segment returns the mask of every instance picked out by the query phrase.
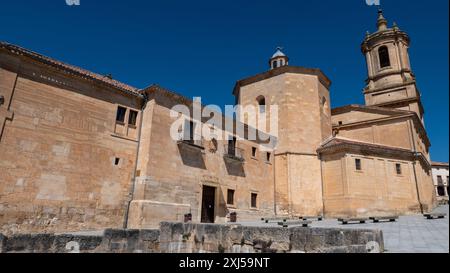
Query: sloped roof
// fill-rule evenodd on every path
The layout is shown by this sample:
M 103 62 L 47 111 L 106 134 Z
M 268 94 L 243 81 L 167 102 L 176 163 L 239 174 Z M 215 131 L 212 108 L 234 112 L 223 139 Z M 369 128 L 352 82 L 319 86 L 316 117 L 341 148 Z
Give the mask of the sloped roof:
M 368 106 L 362 105 L 353 104 L 344 106 L 340 107 L 331 109 L 332 116 L 353 111 L 358 111 L 372 113 L 382 114 L 390 116 L 394 118 L 397 117 L 402 118 L 406 116 L 410 116 L 413 120 L 414 124 L 425 141 L 426 145 L 431 146 L 431 144 L 424 126 L 421 120 L 418 116 L 416 112 L 412 111 L 396 109 L 392 108 L 376 106 Z M 360 122 L 380 122 L 376 119 L 374 120 L 364 120 Z M 332 127 L 339 127 L 343 127 L 340 125 L 335 125 Z M 348 124 L 343 126 L 349 126 Z
M 370 155 L 382 157 L 404 158 L 409 160 L 418 159 L 427 169 L 431 169 L 431 165 L 427 158 L 421 153 L 415 152 L 408 149 L 390 146 L 371 143 L 358 141 L 351 139 L 339 137 L 330 137 L 329 139 L 325 140 L 317 150 L 318 154 L 323 154 L 339 152 L 344 151 L 349 151 L 364 155 Z
M 276 52 L 273 54 L 272 58 L 281 57 L 286 57 L 286 55 L 281 51 L 282 50 L 278 48 Z
M 319 150 L 323 151 L 327 148 L 333 147 L 339 145 L 347 145 L 364 146 L 369 148 L 380 149 L 385 149 L 402 152 L 411 152 L 411 150 L 403 148 L 372 143 L 360 141 L 352 139 L 340 137 L 331 137 L 323 142 L 320 147 Z
M 68 64 L 32 51 L 21 47 L 16 45 L 10 44 L 6 42 L 0 42 L 0 49 L 3 49 L 7 51 L 11 54 L 19 56 L 23 56 L 38 62 L 52 67 L 58 70 L 60 70 L 68 74 L 74 75 L 85 79 L 95 81 L 125 92 L 130 93 L 135 95 L 139 95 L 139 89 L 118 81 L 110 78 L 108 76 L 102 75 Z
M 353 104 L 338 107 L 331 109 L 332 115 L 335 115 L 352 111 L 361 111 L 375 113 L 390 115 L 407 114 L 411 114 L 416 112 L 411 111 L 396 109 L 383 107 L 375 106 L 370 106 L 354 104 Z

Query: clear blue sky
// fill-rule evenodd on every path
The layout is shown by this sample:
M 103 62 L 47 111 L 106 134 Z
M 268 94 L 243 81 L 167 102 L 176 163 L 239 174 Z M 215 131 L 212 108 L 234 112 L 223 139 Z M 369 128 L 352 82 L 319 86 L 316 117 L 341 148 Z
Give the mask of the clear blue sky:
M 235 103 L 231 93 L 235 81 L 266 70 L 268 58 L 273 54 L 276 46 L 283 46 L 293 65 L 321 68 L 333 82 L 331 93 L 333 107 L 355 103 L 364 104 L 362 90 L 366 76 L 365 62 L 360 50 L 360 44 L 366 31 L 375 31 L 376 14 L 377 8 L 366 5 L 365 0 L 312 0 L 274 1 L 258 0 L 250 1 L 234 0 L 182 1 L 174 0 L 149 1 L 127 0 L 81 0 L 81 6 L 67 6 L 64 0 L 2 0 L 0 7 L 0 40 L 16 44 L 63 61 L 103 74 L 111 73 L 116 79 L 140 88 L 156 83 L 189 97 L 202 96 L 203 103 L 223 105 Z M 448 161 L 449 125 L 449 57 L 448 0 L 380 0 L 390 25 L 394 21 L 411 36 L 410 58 L 423 98 L 426 125 L 432 144 L 432 160 Z

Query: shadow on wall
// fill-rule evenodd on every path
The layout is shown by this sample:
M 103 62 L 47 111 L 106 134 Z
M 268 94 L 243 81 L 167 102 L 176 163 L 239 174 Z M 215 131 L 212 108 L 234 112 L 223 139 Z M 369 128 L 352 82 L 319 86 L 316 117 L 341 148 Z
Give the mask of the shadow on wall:
M 218 192 L 219 190 L 218 196 L 219 200 L 218 201 L 219 206 L 218 207 L 216 210 L 216 216 L 222 218 L 226 218 L 231 211 L 228 208 L 226 204 L 226 196 L 222 188 L 223 187 L 218 187 Z
M 246 177 L 244 166 L 243 162 L 242 162 L 224 157 L 224 161 L 226 168 L 228 174 L 234 176 L 242 177 Z
M 206 170 L 206 167 L 203 155 L 203 151 L 202 150 L 195 147 L 190 147 L 190 145 L 184 143 L 180 143 L 179 145 L 178 143 L 178 148 L 183 164 L 190 167 L 202 169 Z

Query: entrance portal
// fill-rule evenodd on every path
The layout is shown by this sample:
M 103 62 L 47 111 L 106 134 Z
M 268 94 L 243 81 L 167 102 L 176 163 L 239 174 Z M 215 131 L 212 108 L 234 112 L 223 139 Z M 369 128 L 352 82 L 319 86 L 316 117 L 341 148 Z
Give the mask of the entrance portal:
M 202 199 L 201 223 L 214 223 L 215 215 L 214 216 L 215 206 L 215 193 L 216 189 L 215 187 L 203 186 Z

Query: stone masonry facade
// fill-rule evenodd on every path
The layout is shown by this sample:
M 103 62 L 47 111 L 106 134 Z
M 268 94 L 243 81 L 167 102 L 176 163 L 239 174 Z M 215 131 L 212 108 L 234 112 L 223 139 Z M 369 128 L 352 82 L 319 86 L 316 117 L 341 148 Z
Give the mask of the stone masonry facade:
M 341 217 L 396 215 L 431 211 L 436 205 L 436 195 L 431 173 L 430 144 L 424 124 L 424 111 L 408 56 L 409 36 L 395 26 L 387 28 L 387 19 L 379 12 L 376 33 L 366 35 L 361 47 L 368 65 L 368 76 L 364 90 L 366 105 L 353 105 L 331 108 L 330 93 L 331 80 L 320 70 L 289 65 L 288 57 L 279 50 L 270 60 L 270 70 L 237 82 L 233 91 L 237 104 L 245 106 L 256 105 L 269 121 L 271 113 L 263 110 L 270 105 L 279 106 L 278 136 L 269 136 L 278 143 L 272 150 L 262 149 L 263 141 L 250 139 L 224 127 L 210 129 L 225 131 L 230 139 L 201 139 L 193 141 L 171 138 L 170 129 L 175 120 L 171 114 L 173 105 L 183 105 L 192 110 L 195 102 L 157 85 L 139 89 L 98 74 L 64 63 L 9 43 L 0 42 L 0 229 L 4 234 L 90 230 L 112 228 L 155 229 L 164 221 L 222 223 L 233 221 L 249 221 L 278 215 Z M 252 117 L 239 117 L 231 123 L 243 124 L 247 131 L 252 128 Z M 208 120 L 187 117 L 186 122 L 192 126 L 204 125 Z M 268 134 L 265 129 L 256 127 L 258 134 Z M 179 133 L 186 135 L 185 125 Z

